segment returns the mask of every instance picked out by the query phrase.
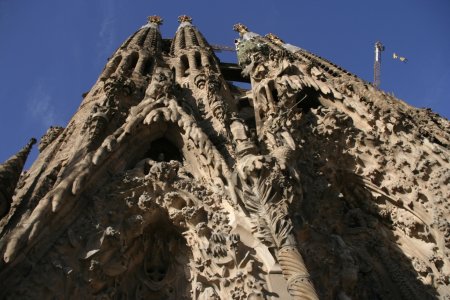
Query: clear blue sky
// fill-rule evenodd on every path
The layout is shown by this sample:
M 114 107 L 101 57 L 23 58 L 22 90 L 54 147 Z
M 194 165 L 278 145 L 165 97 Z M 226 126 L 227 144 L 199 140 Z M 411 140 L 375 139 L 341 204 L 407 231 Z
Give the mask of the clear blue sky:
M 450 117 L 449 93 L 450 79 L 450 0 L 388 0 L 370 1 L 352 0 L 292 1 L 240 0 L 213 1 L 203 0 L 184 1 L 120 0 L 0 0 L 0 163 L 16 152 L 32 137 L 40 138 L 51 124 L 65 126 L 78 107 L 82 94 L 91 88 L 105 64 L 107 59 L 124 40 L 146 22 L 146 16 L 156 14 L 164 17 L 164 24 L 161 28 L 164 37 L 173 37 L 177 27 L 177 16 L 187 14 L 193 17 L 194 23 L 211 43 L 232 46 L 236 33 L 232 31 L 233 24 L 239 22 L 246 24 L 252 31 L 262 34 L 273 32 L 289 43 L 302 47 L 332 61 L 368 81 L 373 81 L 373 45 L 376 40 L 381 40 L 386 47 L 383 57 L 381 88 L 417 107 L 429 107 L 446 118 Z M 393 51 L 408 58 L 408 63 L 404 64 L 391 58 Z M 234 55 L 228 54 L 219 56 L 229 62 L 236 61 Z M 37 154 L 37 146 L 28 160 L 34 160 Z

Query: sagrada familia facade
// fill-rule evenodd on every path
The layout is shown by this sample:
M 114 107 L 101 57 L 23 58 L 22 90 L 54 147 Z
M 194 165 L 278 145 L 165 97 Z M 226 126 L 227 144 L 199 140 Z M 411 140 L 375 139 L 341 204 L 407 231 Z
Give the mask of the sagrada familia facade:
M 38 143 L 40 154 L 29 170 L 22 172 L 25 160 L 35 140 L 0 166 L 0 299 L 7 299 L 435 299 L 450 299 L 450 122 L 429 110 L 414 108 L 321 57 L 285 42 L 273 34 L 258 35 L 241 24 L 235 25 L 238 64 L 221 63 L 189 16 L 181 16 L 174 39 L 163 39 L 160 33 L 161 17 L 154 16 L 118 48 L 66 127 L 51 127 Z M 235 81 L 250 82 L 249 90 L 233 85 Z

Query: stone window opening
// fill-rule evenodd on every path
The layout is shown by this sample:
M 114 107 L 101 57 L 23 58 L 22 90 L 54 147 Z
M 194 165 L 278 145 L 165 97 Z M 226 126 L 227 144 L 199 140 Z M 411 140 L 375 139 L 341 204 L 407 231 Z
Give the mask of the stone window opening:
M 125 62 L 120 66 L 121 71 L 126 75 L 130 75 L 134 70 L 138 61 L 139 57 L 138 53 L 136 52 L 134 52 L 129 55 L 129 56 L 125 58 Z
M 147 152 L 145 156 L 155 161 L 162 162 L 162 161 L 167 162 L 174 160 L 182 162 L 183 157 L 179 149 L 174 144 L 164 137 L 155 140 L 151 143 L 150 148 Z
M 143 65 L 142 71 L 142 75 L 147 75 L 152 73 L 153 69 L 153 63 L 152 58 L 147 58 Z
M 217 71 L 216 64 L 216 63 L 212 56 L 208 55 L 208 59 L 210 68 L 214 71 Z
M 239 117 L 243 119 L 249 130 L 254 129 L 256 128 L 255 111 L 253 105 L 248 97 L 244 97 L 244 98 L 239 99 L 238 105 L 238 109 Z
M 194 56 L 195 62 L 195 68 L 197 69 L 201 69 L 202 65 L 201 58 L 201 56 L 199 52 L 195 52 Z
M 186 55 L 182 55 L 180 59 L 181 69 L 181 74 L 184 78 L 185 77 L 190 74 L 189 67 L 189 63 L 188 59 Z
M 279 98 L 277 89 L 275 87 L 271 87 L 273 88 L 270 88 L 272 98 L 274 102 L 274 103 L 278 103 L 279 102 Z

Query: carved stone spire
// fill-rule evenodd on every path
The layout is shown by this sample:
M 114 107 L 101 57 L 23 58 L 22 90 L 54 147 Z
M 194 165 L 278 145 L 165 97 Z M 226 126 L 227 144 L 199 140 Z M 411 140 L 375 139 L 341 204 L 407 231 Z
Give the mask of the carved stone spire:
M 207 41 L 199 31 L 192 23 L 192 18 L 186 15 L 182 15 L 178 17 L 179 26 L 176 33 L 171 46 L 171 53 L 174 54 L 184 52 L 181 50 L 187 50 L 193 47 L 197 47 L 202 48 L 209 49 L 210 47 Z
M 247 26 L 246 26 L 241 23 L 238 23 L 233 26 L 233 30 L 239 33 L 240 37 L 240 39 L 238 39 L 238 43 L 237 44 L 239 44 L 239 42 L 243 40 L 243 41 L 252 39 L 256 37 L 260 37 L 260 35 L 256 33 L 250 31 Z
M 9 210 L 12 199 L 13 194 L 28 156 L 31 150 L 33 145 L 36 143 L 36 139 L 32 138 L 26 146 L 20 151 L 2 164 L 0 164 L 0 218 L 7 214 Z
M 163 24 L 163 20 L 160 16 L 154 15 L 148 17 L 148 21 L 150 24 L 154 24 L 158 25 L 158 26 Z

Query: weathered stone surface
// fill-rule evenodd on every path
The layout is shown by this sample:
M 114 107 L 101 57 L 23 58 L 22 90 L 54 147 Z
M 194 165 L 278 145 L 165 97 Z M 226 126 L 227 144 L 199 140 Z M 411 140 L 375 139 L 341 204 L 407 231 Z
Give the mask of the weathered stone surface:
M 417 109 L 379 90 L 330 62 L 300 48 L 287 44 L 272 34 L 265 37 L 251 32 L 243 25 L 234 26 L 240 35 L 237 44 L 238 62 L 251 84 L 249 92 L 230 84 L 220 70 L 220 62 L 189 16 L 181 16 L 179 28 L 169 46 L 159 33 L 160 17 L 154 16 L 114 53 L 97 81 L 66 128 L 52 129 L 41 141 L 41 153 L 15 191 L 12 206 L 0 222 L 0 298 L 120 299 L 124 298 L 167 299 L 444 299 L 450 295 L 450 226 L 449 222 L 450 140 L 450 122 L 427 110 Z
M 39 151 L 41 152 L 50 144 L 63 132 L 64 128 L 59 126 L 51 126 L 47 131 L 46 133 L 41 139 L 39 143 Z

